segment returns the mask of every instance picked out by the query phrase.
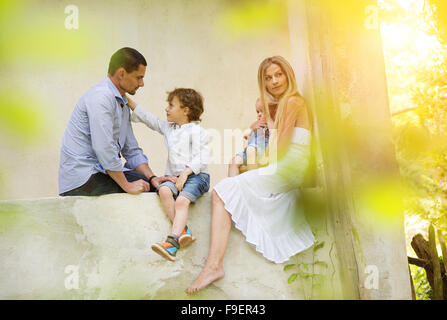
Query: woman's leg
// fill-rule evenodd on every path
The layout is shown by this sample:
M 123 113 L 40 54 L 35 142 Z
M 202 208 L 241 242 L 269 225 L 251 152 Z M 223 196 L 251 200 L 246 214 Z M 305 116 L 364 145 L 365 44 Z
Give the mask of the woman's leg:
M 173 197 L 173 194 L 171 190 L 168 186 L 161 186 L 159 190 L 159 194 L 163 209 L 173 224 L 174 221 L 175 215 L 175 201 Z
M 175 202 L 175 217 L 173 221 L 172 231 L 172 235 L 173 234 L 177 236 L 180 236 L 184 229 L 185 228 L 188 215 L 188 208 L 191 201 L 187 198 L 181 195 L 179 196 L 178 196 Z
M 236 155 L 232 160 L 228 168 L 228 177 L 231 177 L 236 176 L 240 174 L 239 168 L 243 163 L 243 159 L 238 155 Z
M 231 228 L 231 217 L 229 212 L 225 210 L 223 202 L 213 189 L 212 196 L 212 210 L 211 233 L 211 238 L 210 247 L 207 260 L 205 265 L 198 277 L 196 279 L 186 291 L 189 294 L 199 291 L 215 281 L 223 277 L 224 275 L 223 265 L 222 264 L 228 241 Z

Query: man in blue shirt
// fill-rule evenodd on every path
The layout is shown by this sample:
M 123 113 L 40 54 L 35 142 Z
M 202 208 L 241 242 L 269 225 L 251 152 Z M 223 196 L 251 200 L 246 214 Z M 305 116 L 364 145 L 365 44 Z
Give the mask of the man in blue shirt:
M 130 112 L 127 103 L 126 93 L 133 95 L 139 87 L 145 86 L 143 81 L 147 64 L 145 58 L 135 49 L 125 47 L 114 53 L 110 60 L 107 78 L 93 87 L 78 101 L 72 114 L 62 140 L 59 173 L 59 195 L 64 196 L 73 196 L 77 195 L 94 196 L 104 194 L 124 192 L 135 194 L 143 192 L 154 191 L 161 182 L 168 180 L 175 182 L 175 177 L 156 177 L 153 173 L 148 164 L 147 158 L 139 147 L 132 130 L 130 119 Z M 121 156 L 127 161 L 123 167 Z

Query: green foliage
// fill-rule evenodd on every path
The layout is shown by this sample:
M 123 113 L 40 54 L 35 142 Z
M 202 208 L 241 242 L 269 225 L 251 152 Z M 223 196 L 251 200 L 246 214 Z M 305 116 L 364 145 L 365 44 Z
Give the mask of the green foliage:
M 285 266 L 283 270 L 286 271 L 296 265 L 294 264 L 289 264 Z
M 326 277 L 324 274 L 318 273 L 315 272 L 315 267 L 321 266 L 320 267 L 327 271 L 328 265 L 325 261 L 315 260 L 316 256 L 315 255 L 316 251 L 317 251 L 325 246 L 325 241 L 318 242 L 318 241 L 314 243 L 312 254 L 312 262 L 302 262 L 291 264 L 285 265 L 283 269 L 284 271 L 293 270 L 293 273 L 289 275 L 287 282 L 290 284 L 297 282 L 297 288 L 302 291 L 306 299 L 315 298 L 315 291 L 321 289 L 325 281 Z M 310 290 L 306 290 L 306 287 L 310 287 Z
M 393 115 L 393 130 L 397 159 L 400 167 L 401 175 L 407 186 L 407 193 L 404 199 L 404 209 L 407 216 L 414 215 L 433 224 L 435 228 L 445 232 L 447 228 L 447 47 L 441 39 L 437 19 L 441 16 L 437 12 L 440 2 L 433 0 L 378 0 L 379 5 L 382 10 L 381 16 L 383 23 L 381 27 L 390 99 L 390 108 Z M 411 265 L 417 299 L 431 299 L 431 291 L 424 269 Z
M 0 63 L 2 67 L 3 75 L 0 81 L 1 88 L 0 93 L 0 139 L 6 136 L 6 140 L 18 145 L 25 143 L 42 141 L 42 134 L 45 130 L 50 134 L 52 127 L 48 124 L 53 120 L 53 113 L 49 112 L 48 105 L 52 103 L 52 95 L 47 96 L 49 104 L 38 97 L 44 94 L 49 95 L 40 78 L 41 73 L 47 78 L 46 72 L 52 71 L 56 72 L 60 66 L 64 71 L 66 66 L 81 62 L 89 58 L 89 54 L 100 49 L 104 43 L 103 38 L 96 30 L 89 19 L 83 19 L 84 27 L 74 31 L 67 30 L 64 25 L 64 8 L 27 0 L 0 0 L 0 54 Z M 27 78 L 37 77 L 39 85 L 37 89 L 27 86 Z
M 291 275 L 290 275 L 288 279 L 288 283 L 290 284 L 295 281 L 298 275 L 299 274 L 295 273 Z
M 313 250 L 314 252 L 318 250 L 319 249 L 323 248 L 325 244 L 324 240 L 323 242 L 318 242 L 314 245 Z
M 419 300 L 430 300 L 432 297 L 432 290 L 427 279 L 426 273 L 424 269 L 420 267 L 412 265 L 410 265 L 411 273 L 412 274 L 415 291 L 416 299 Z
M 403 178 L 409 188 L 404 204 L 406 214 L 415 214 L 422 219 L 430 221 L 438 229 L 447 230 L 446 216 L 447 210 L 447 91 L 447 47 L 440 40 L 436 19 L 436 7 L 430 4 L 435 2 L 419 0 L 402 1 L 398 0 L 379 0 L 383 15 L 382 33 L 384 44 L 384 51 L 387 68 L 387 75 L 390 98 L 390 107 L 393 114 L 393 129 L 397 158 Z
M 233 38 L 265 37 L 268 36 L 277 37 L 279 33 L 286 33 L 288 29 L 287 6 L 285 1 L 279 1 L 259 0 L 255 1 L 249 0 L 238 0 L 240 1 L 229 2 L 221 15 L 217 25 L 223 31 L 223 35 Z

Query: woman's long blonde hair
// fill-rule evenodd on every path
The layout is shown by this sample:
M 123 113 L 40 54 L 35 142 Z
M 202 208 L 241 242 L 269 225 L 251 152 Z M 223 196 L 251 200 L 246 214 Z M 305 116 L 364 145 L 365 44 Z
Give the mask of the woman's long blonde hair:
M 270 65 L 275 64 L 279 66 L 287 77 L 288 84 L 287 89 L 277 102 L 278 103 L 274 124 L 274 128 L 281 132 L 285 123 L 285 109 L 289 98 L 294 96 L 301 97 L 298 91 L 294 72 L 290 64 L 282 56 L 274 56 L 265 59 L 260 65 L 258 71 L 258 87 L 259 85 L 261 103 L 263 107 L 263 111 L 268 121 L 272 119 L 268 105 L 273 98 L 266 88 L 265 81 L 265 71 Z

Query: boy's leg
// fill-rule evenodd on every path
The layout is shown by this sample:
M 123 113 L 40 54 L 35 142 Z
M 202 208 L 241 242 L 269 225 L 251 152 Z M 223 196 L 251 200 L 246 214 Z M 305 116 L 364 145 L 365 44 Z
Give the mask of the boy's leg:
M 174 223 L 175 217 L 175 198 L 178 194 L 178 191 L 173 183 L 169 181 L 165 181 L 159 186 L 158 191 L 163 208 L 165 212 L 168 216 L 172 223 Z M 152 249 L 163 257 L 171 261 L 176 261 L 176 254 L 180 246 L 178 237 L 174 237 L 171 235 L 169 235 L 165 242 L 158 243 L 151 245 Z
M 158 191 L 159 195 L 162 205 L 164 211 L 167 215 L 172 223 L 174 222 L 175 212 L 175 202 L 173 194 L 171 190 L 168 186 L 164 185 L 160 187 Z
M 188 215 L 188 211 L 189 205 L 191 201 L 187 198 L 181 195 L 179 195 L 175 201 L 175 215 L 172 228 L 172 234 L 179 237 L 185 228 Z

